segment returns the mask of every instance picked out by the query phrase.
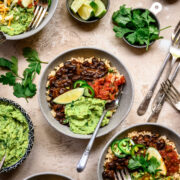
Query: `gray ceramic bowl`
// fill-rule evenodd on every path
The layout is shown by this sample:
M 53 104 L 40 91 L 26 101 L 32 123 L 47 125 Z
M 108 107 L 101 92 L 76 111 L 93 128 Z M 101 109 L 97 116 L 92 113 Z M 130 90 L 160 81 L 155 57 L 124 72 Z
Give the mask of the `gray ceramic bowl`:
M 72 49 L 63 53 L 58 56 L 48 64 L 42 75 L 39 85 L 38 97 L 41 110 L 46 119 L 52 127 L 53 127 L 58 131 L 66 135 L 75 138 L 84 139 L 88 139 L 92 136 L 90 135 L 84 135 L 74 134 L 74 133 L 70 131 L 69 127 L 60 124 L 52 115 L 46 99 L 46 88 L 47 78 L 49 74 L 54 68 L 55 67 L 61 63 L 64 62 L 72 57 L 91 57 L 93 56 L 107 59 L 111 61 L 112 66 L 116 67 L 118 71 L 125 75 L 126 80 L 126 84 L 124 88 L 124 93 L 121 100 L 121 105 L 111 119 L 109 124 L 106 126 L 100 129 L 97 136 L 98 137 L 102 136 L 110 132 L 114 129 L 125 119 L 131 108 L 133 101 L 133 96 L 134 94 L 132 81 L 129 73 L 125 66 L 120 62 L 118 58 L 111 54 L 106 51 L 95 48 L 86 47 L 82 48 Z
M 29 116 L 23 108 L 18 104 L 11 100 L 9 100 L 5 98 L 0 98 L 0 103 L 2 102 L 6 104 L 9 104 L 14 106 L 21 111 L 21 112 L 25 117 L 28 123 L 29 129 L 29 142 L 28 147 L 25 154 L 24 155 L 17 163 L 9 167 L 3 168 L 0 170 L 0 173 L 3 173 L 8 172 L 15 169 L 20 165 L 21 165 L 23 161 L 27 158 L 30 153 L 33 146 L 34 140 L 34 130 L 32 122 Z
M 104 160 L 105 160 L 105 156 L 109 147 L 114 140 L 116 139 L 120 139 L 128 136 L 127 135 L 127 134 L 133 131 L 149 131 L 160 134 L 161 135 L 165 135 L 169 140 L 174 142 L 176 145 L 179 154 L 180 152 L 180 137 L 177 133 L 170 129 L 164 126 L 158 124 L 152 123 L 146 123 L 144 124 L 140 124 L 129 127 L 116 134 L 116 135 L 111 138 L 102 151 L 102 152 L 99 159 L 97 172 L 98 176 L 98 180 L 103 180 L 102 176 Z
M 141 48 L 146 48 L 146 45 L 132 44 L 124 37 L 123 38 L 123 39 L 128 45 L 133 47 L 143 49 Z M 150 11 L 150 15 L 155 21 L 155 23 L 154 23 L 156 27 L 160 30 L 160 25 L 158 20 L 156 16 L 153 12 Z M 135 10 L 139 10 L 144 11 L 147 9 L 141 8 L 138 8 L 134 9 L 131 11 Z M 149 45 L 150 47 L 155 41 L 156 40 L 152 41 L 151 41 Z
M 37 29 L 34 29 L 23 33 L 18 35 L 12 36 L 10 36 L 6 34 L 4 34 L 6 38 L 6 40 L 18 40 L 27 38 L 31 36 L 32 36 L 37 33 L 44 28 L 53 16 L 57 7 L 58 3 L 58 0 L 52 0 L 52 3 L 48 11 L 48 14 L 42 22 L 38 27 Z
M 72 180 L 71 178 L 57 173 L 49 172 L 45 172 L 43 173 L 39 173 L 28 177 L 23 180 Z
M 82 19 L 79 15 L 74 13 L 71 9 L 72 8 L 70 8 L 73 1 L 74 0 L 66 0 L 66 5 L 67 9 L 71 16 L 77 20 L 78 21 L 84 23 L 92 23 L 96 22 L 101 19 L 105 16 L 109 9 L 110 4 L 110 0 L 102 0 L 102 1 L 104 4 L 106 8 L 107 12 L 100 18 L 93 18 L 89 20 L 87 20 L 87 21 Z

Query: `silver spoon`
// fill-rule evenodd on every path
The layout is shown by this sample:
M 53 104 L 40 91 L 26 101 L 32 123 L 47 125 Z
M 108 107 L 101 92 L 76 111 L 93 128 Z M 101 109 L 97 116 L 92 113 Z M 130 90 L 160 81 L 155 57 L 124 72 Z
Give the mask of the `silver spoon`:
M 3 165 L 6 158 L 6 154 L 5 154 L 0 163 L 0 170 L 1 170 Z
M 101 117 L 91 138 L 81 158 L 77 165 L 77 170 L 78 172 L 82 172 L 86 166 L 90 152 L 92 147 L 97 134 L 101 125 L 102 121 L 104 118 L 107 112 L 107 111 L 111 110 L 116 109 L 118 108 L 120 104 L 120 100 L 122 93 L 123 85 L 122 85 L 119 90 L 119 92 L 116 100 L 111 101 L 110 103 L 106 103 L 105 108 Z

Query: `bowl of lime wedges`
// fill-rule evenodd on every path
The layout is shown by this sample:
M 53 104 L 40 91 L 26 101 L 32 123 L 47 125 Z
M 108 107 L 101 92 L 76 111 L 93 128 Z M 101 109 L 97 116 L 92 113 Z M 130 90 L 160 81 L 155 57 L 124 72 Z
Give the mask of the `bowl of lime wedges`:
M 92 23 L 97 21 L 103 18 L 107 12 L 109 8 L 110 2 L 110 0 L 66 0 L 66 5 L 69 12 L 72 17 L 78 21 L 84 23 Z

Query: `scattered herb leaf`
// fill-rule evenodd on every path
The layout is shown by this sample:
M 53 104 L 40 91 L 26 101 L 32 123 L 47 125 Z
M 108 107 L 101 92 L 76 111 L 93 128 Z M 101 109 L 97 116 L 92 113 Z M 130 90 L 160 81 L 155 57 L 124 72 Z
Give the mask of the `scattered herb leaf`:
M 35 84 L 33 83 L 34 77 L 35 79 L 36 74 L 40 74 L 41 68 L 41 63 L 48 63 L 46 62 L 42 62 L 39 58 L 37 51 L 32 49 L 28 47 L 27 47 L 23 49 L 23 54 L 26 59 L 29 63 L 28 67 L 24 70 L 22 78 L 18 76 L 18 60 L 17 58 L 13 56 L 11 57 L 11 61 L 3 58 L 0 58 L 0 67 L 8 68 L 7 69 L 11 71 L 9 73 L 8 71 L 5 75 L 1 75 L 0 78 L 0 83 L 7 85 L 13 86 L 14 93 L 13 91 L 13 93 L 16 97 L 21 98 L 25 98 L 25 99 L 33 97 L 36 93 L 37 89 Z

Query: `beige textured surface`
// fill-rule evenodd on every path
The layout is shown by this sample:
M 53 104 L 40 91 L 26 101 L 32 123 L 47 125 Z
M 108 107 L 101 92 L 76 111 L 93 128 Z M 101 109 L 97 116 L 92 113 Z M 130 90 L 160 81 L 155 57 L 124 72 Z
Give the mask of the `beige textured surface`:
M 112 29 L 111 16 L 114 10 L 117 10 L 119 6 L 126 3 L 127 5 L 135 8 L 138 7 L 144 7 L 149 8 L 154 1 L 150 0 L 110 0 L 111 2 L 110 9 L 107 14 L 99 23 L 87 25 L 78 23 L 68 15 L 65 4 L 65 0 L 60 0 L 54 17 L 46 27 L 41 32 L 34 36 L 25 40 L 7 42 L 0 46 L 0 57 L 4 57 L 8 58 L 12 55 L 18 56 L 19 60 L 20 71 L 27 65 L 22 56 L 22 48 L 25 46 L 30 46 L 38 50 L 40 57 L 43 61 L 50 61 L 60 53 L 71 48 L 82 46 L 91 46 L 104 49 L 116 55 L 127 67 L 133 77 L 135 89 L 135 97 L 133 107 L 125 122 L 110 134 L 104 137 L 97 139 L 93 149 L 87 166 L 84 172 L 79 174 L 76 171 L 76 165 L 88 141 L 69 138 L 57 132 L 49 126 L 40 111 L 37 98 L 37 95 L 27 103 L 24 99 L 18 99 L 12 95 L 12 90 L 10 87 L 0 85 L 0 96 L 11 99 L 21 104 L 28 112 L 33 122 L 35 130 L 35 143 L 32 152 L 26 161 L 16 170 L 8 174 L 0 175 L 0 180 L 21 180 L 27 176 L 40 172 L 49 171 L 58 172 L 70 176 L 76 180 L 97 180 L 96 170 L 98 158 L 103 147 L 108 140 L 117 132 L 125 127 L 138 123 L 146 122 L 147 118 L 151 114 L 149 109 L 145 116 L 138 117 L 136 113 L 137 107 L 147 91 L 147 89 L 153 80 L 167 52 L 169 42 L 168 40 L 171 34 L 172 28 L 165 30 L 160 34 L 164 36 L 164 40 L 157 41 L 150 49 L 148 52 L 131 48 L 126 45 L 123 41 L 116 38 Z M 163 10 L 158 16 L 162 28 L 170 24 L 173 28 L 180 17 L 180 1 L 170 2 L 161 0 L 160 2 L 163 3 Z M 172 128 L 177 132 L 180 133 L 180 114 L 173 109 L 167 102 L 164 106 L 158 122 Z M 180 90 L 180 73 L 176 80 L 176 85 Z M 36 78 L 36 83 L 38 83 L 39 77 Z

